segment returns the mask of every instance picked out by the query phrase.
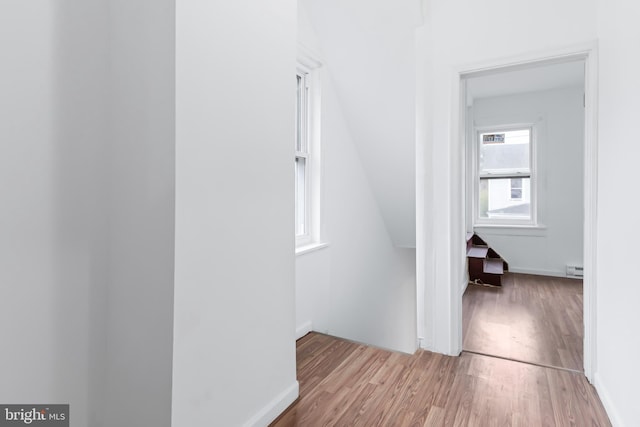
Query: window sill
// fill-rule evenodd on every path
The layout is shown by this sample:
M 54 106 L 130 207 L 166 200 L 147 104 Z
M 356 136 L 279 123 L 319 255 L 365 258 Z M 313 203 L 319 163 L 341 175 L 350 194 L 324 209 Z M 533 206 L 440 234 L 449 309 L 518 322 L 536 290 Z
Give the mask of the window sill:
M 313 243 L 300 246 L 295 248 L 295 255 L 297 256 L 316 251 L 324 248 L 329 246 L 329 242 L 320 242 L 316 243 Z
M 477 224 L 473 227 L 475 231 L 483 234 L 492 235 L 519 236 L 530 236 L 534 237 L 539 236 L 546 236 L 547 226 L 539 224 L 535 225 L 501 224 Z

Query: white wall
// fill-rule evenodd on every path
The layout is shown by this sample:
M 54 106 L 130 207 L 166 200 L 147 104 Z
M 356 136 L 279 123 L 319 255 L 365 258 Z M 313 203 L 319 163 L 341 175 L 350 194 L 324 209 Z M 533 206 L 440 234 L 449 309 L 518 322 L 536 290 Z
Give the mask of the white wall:
M 172 426 L 217 425 L 266 425 L 297 397 L 295 350 L 294 245 L 293 137 L 296 18 L 296 4 L 290 0 L 254 0 L 242 2 L 200 2 L 178 1 L 176 5 L 176 232 Z
M 448 249 L 452 223 L 463 223 L 461 218 L 451 217 L 451 189 L 456 186 L 456 164 L 441 160 L 449 158 L 453 117 L 451 93 L 455 93 L 455 69 L 471 64 L 494 63 L 501 58 L 534 57 L 539 53 L 599 39 L 598 165 L 598 262 L 593 268 L 597 275 L 598 294 L 597 307 L 597 359 L 595 385 L 615 426 L 635 426 L 640 418 L 632 387 L 640 380 L 633 355 L 638 353 L 638 342 L 629 328 L 640 321 L 634 302 L 639 298 L 637 287 L 633 286 L 635 258 L 632 236 L 639 202 L 633 197 L 633 173 L 639 149 L 633 136 L 639 90 L 637 77 L 640 62 L 635 47 L 640 36 L 635 20 L 640 14 L 637 3 L 626 0 L 605 1 L 601 0 L 556 2 L 551 0 L 518 2 L 495 0 L 480 3 L 466 0 L 448 1 L 435 0 L 429 3 L 427 29 L 421 32 L 427 71 L 431 75 L 420 95 L 432 114 L 424 120 L 427 127 L 423 161 L 432 166 L 425 176 L 426 185 L 433 183 L 434 192 L 425 194 L 425 209 L 434 204 L 442 207 L 434 212 L 434 222 L 425 225 L 433 230 L 433 240 L 419 238 L 418 245 L 427 253 L 434 248 L 438 250 L 433 263 L 429 257 L 422 268 L 427 272 L 434 269 L 433 279 L 420 284 L 425 290 L 425 313 L 436 313 L 426 319 L 425 331 L 434 331 L 432 348 L 445 353 L 456 347 L 452 339 L 451 290 L 435 285 L 458 280 L 450 274 L 459 254 L 454 254 Z M 500 22 L 500 31 L 477 31 L 477 22 Z M 462 241 L 462 230 L 454 231 Z M 461 264 L 456 270 L 465 271 Z
M 89 378 L 93 371 L 88 359 L 93 343 L 93 295 L 104 283 L 105 258 L 99 253 L 103 231 L 95 228 L 102 205 L 99 184 L 99 153 L 106 140 L 104 114 L 104 86 L 106 81 L 104 9 L 99 1 L 22 2 L 10 0 L 0 4 L 0 48 L 3 56 L 0 77 L 0 147 L 0 191 L 3 208 L 0 213 L 0 334 L 4 338 L 0 356 L 0 401 L 7 403 L 67 403 L 71 405 L 73 425 L 88 425 Z
M 521 3 L 492 0 L 481 3 L 464 0 L 445 1 L 435 0 L 426 3 L 425 28 L 419 32 L 420 44 L 426 48 L 420 53 L 427 56 L 424 73 L 418 79 L 425 79 L 417 85 L 423 89 L 419 94 L 419 102 L 430 115 L 422 118 L 419 128 L 425 128 L 425 138 L 417 143 L 423 144 L 426 191 L 424 202 L 417 210 L 429 213 L 431 206 L 438 207 L 430 213 L 431 219 L 418 242 L 419 250 L 435 256 L 424 258 L 425 265 L 418 268 L 425 270 L 425 278 L 418 286 L 418 293 L 425 292 L 424 313 L 432 313 L 421 328 L 430 349 L 446 353 L 458 353 L 460 331 L 452 329 L 461 308 L 449 284 L 454 282 L 459 288 L 464 280 L 464 245 L 460 243 L 452 246 L 452 242 L 464 242 L 464 219 L 461 211 L 452 211 L 451 206 L 463 204 L 462 195 L 451 190 L 460 187 L 463 171 L 462 158 L 449 156 L 452 151 L 451 138 L 459 133 L 459 129 L 453 127 L 453 111 L 452 94 L 458 91 L 456 69 L 467 69 L 495 62 L 502 58 L 529 57 L 540 52 L 592 41 L 595 37 L 595 0 L 587 1 L 570 0 L 560 3 L 549 0 Z M 478 31 L 478 22 L 500 22 L 500 31 Z
M 171 389 L 173 308 L 174 188 L 174 89 L 174 0 L 148 0 L 132 2 L 117 0 L 109 2 L 110 80 L 109 91 L 111 140 L 105 156 L 108 169 L 108 228 L 109 285 L 105 293 L 106 315 L 105 319 L 104 376 L 102 380 L 104 399 L 93 408 L 95 425 L 112 426 L 124 423 L 139 426 L 169 426 L 171 417 Z M 105 406 L 118 411 L 104 411 Z
M 635 398 L 634 384 L 640 382 L 636 356 L 640 351 L 640 343 L 634 330 L 640 322 L 640 312 L 635 303 L 640 297 L 640 290 L 635 284 L 637 260 L 634 236 L 640 205 L 635 187 L 638 180 L 635 173 L 640 152 L 636 126 L 639 112 L 640 84 L 637 76 L 640 71 L 640 58 L 637 49 L 640 32 L 637 22 L 640 12 L 640 6 L 637 2 L 621 0 L 607 1 L 601 0 L 598 11 L 598 32 L 600 44 L 599 93 L 599 154 L 598 213 L 598 255 L 597 275 L 598 281 L 597 336 L 598 344 L 596 384 L 614 425 L 630 427 L 640 423 L 640 411 Z
M 308 9 L 310 19 L 320 40 L 344 114 L 353 142 L 391 239 L 398 247 L 415 247 L 415 68 L 414 31 L 420 20 L 419 0 L 354 0 L 347 2 L 339 0 L 300 0 L 301 5 Z
M 514 123 L 534 123 L 536 127 L 537 196 L 538 224 L 545 228 L 532 230 L 514 228 L 502 229 L 476 226 L 475 230 L 502 256 L 508 261 L 511 271 L 548 275 L 565 276 L 567 264 L 582 265 L 583 253 L 583 180 L 584 128 L 583 87 L 574 87 L 506 96 L 478 99 L 474 101 L 470 120 L 468 120 L 469 134 L 473 134 L 474 126 L 496 126 Z M 471 199 L 468 199 L 467 209 L 471 209 Z
M 295 278 L 296 304 L 296 339 L 313 330 L 326 332 L 329 330 L 331 289 L 330 285 L 331 247 L 325 248 L 296 256 L 295 266 L 296 270 Z
M 321 118 L 323 185 L 323 237 L 330 244 L 327 248 L 296 256 L 296 326 L 302 332 L 311 324 L 314 330 L 358 341 L 412 353 L 416 349 L 415 292 L 415 250 L 395 248 L 355 146 L 333 83 L 332 62 L 326 62 L 320 71 L 322 105 Z M 306 8 L 303 3 L 299 6 L 298 39 L 300 44 L 324 56 L 322 42 L 316 35 L 307 16 Z

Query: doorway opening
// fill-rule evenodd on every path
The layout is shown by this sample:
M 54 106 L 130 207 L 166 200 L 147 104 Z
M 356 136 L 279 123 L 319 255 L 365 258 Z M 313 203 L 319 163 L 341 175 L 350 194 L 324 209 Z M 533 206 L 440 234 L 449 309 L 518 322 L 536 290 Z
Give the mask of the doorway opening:
M 583 270 L 583 238 L 584 66 L 584 60 L 573 60 L 561 63 L 537 65 L 518 70 L 494 70 L 493 74 L 466 78 L 465 128 L 466 132 L 466 232 L 471 236 L 468 255 L 470 283 L 463 295 L 463 351 L 478 353 L 530 363 L 582 372 L 583 355 L 582 287 L 581 276 L 566 280 L 568 265 Z
M 564 328 L 569 317 L 581 333 L 568 338 L 576 348 L 585 349 L 583 354 L 562 357 L 574 361 L 564 366 L 558 355 L 566 350 L 556 347 L 556 360 L 523 360 L 528 362 L 582 371 L 591 381 L 595 362 L 595 252 L 596 164 L 596 106 L 595 49 L 589 48 L 579 52 L 568 52 L 544 58 L 459 71 L 459 94 L 454 110 L 460 112 L 454 119 L 454 142 L 452 157 L 459 153 L 460 162 L 451 171 L 465 177 L 458 181 L 460 194 L 453 206 L 468 236 L 475 233 L 505 259 L 505 265 L 512 270 L 503 277 L 521 290 L 508 298 L 524 300 L 531 296 L 523 292 L 525 282 L 529 288 L 544 289 L 544 285 L 530 285 L 541 275 L 548 275 L 548 288 L 579 288 L 579 280 L 559 277 L 583 272 L 583 295 L 568 296 L 570 303 L 583 317 L 583 322 L 576 314 L 558 313 L 564 323 L 555 330 Z M 545 308 L 538 305 L 540 322 L 528 319 L 517 344 L 522 346 L 524 355 L 540 352 L 548 343 L 535 342 L 535 334 L 546 336 L 539 325 L 550 320 Z M 473 310 L 463 302 L 464 287 L 454 301 L 460 308 L 457 328 L 453 328 L 460 350 L 474 350 L 467 330 L 473 316 L 463 316 L 463 310 Z M 489 320 L 480 331 L 480 335 L 491 333 L 487 325 L 494 327 L 498 334 L 513 339 L 508 317 L 499 312 L 488 315 Z M 560 237 L 562 244 L 553 242 L 556 232 L 563 229 L 557 218 L 558 212 L 571 222 L 571 237 Z M 578 132 L 571 135 L 578 145 L 566 144 L 568 136 L 561 128 L 580 119 Z M 452 250 L 466 260 L 464 242 L 455 242 Z M 536 101 L 525 108 L 520 108 L 518 102 L 527 97 Z M 523 359 L 507 352 L 496 356 Z M 575 105 L 571 111 L 562 109 L 569 101 Z M 535 310 L 525 311 L 525 317 L 534 316 Z M 452 264 L 454 271 L 468 264 Z M 454 225 L 452 236 L 460 236 Z M 560 247 L 571 242 L 572 249 Z M 516 241 L 529 243 L 512 245 Z

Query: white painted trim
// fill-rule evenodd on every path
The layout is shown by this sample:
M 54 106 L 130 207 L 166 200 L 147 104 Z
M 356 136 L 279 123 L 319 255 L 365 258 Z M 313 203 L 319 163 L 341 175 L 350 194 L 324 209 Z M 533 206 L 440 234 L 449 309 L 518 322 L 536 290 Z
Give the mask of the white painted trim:
M 299 43 L 297 47 L 297 62 L 303 66 L 310 70 L 316 69 L 322 67 L 323 63 L 318 53 L 310 48 Z
M 456 67 L 452 70 L 453 78 L 451 116 L 450 164 L 451 200 L 451 226 L 449 232 L 451 243 L 450 282 L 446 285 L 449 289 L 450 322 L 447 326 L 449 337 L 449 346 L 444 352 L 448 354 L 457 354 L 462 347 L 462 320 L 461 305 L 462 295 L 456 279 L 461 273 L 465 251 L 465 243 L 460 230 L 464 230 L 465 204 L 464 198 L 465 190 L 464 180 L 459 179 L 465 170 L 458 165 L 466 159 L 464 138 L 467 137 L 462 119 L 467 114 L 466 97 L 463 80 L 471 76 L 476 77 L 492 73 L 496 70 L 516 70 L 526 68 L 532 65 L 552 64 L 578 60 L 585 61 L 586 66 L 585 87 L 585 172 L 584 187 L 585 194 L 584 239 L 584 261 L 585 267 L 584 288 L 584 326 L 585 330 L 584 351 L 584 368 L 587 379 L 592 382 L 593 374 L 596 370 L 596 310 L 597 220 L 597 98 L 598 94 L 597 77 L 597 42 L 590 42 L 579 45 L 509 58 L 487 61 L 481 63 Z
M 449 296 L 450 306 L 448 324 L 450 336 L 446 354 L 456 356 L 462 353 L 462 294 L 460 286 L 454 286 L 464 280 L 468 280 L 468 274 L 466 250 L 466 198 L 465 189 L 468 178 L 466 165 L 467 153 L 467 145 L 465 140 L 467 136 L 466 122 L 459 119 L 466 114 L 466 88 L 460 77 L 460 73 L 455 73 L 453 93 L 451 129 L 450 170 L 449 182 L 451 183 L 452 195 L 450 201 L 450 219 L 451 223 L 450 238 L 450 285 Z
M 497 68 L 503 71 L 515 71 L 525 69 L 534 64 L 543 65 L 550 65 L 563 63 L 573 61 L 581 61 L 597 52 L 597 44 L 596 40 L 570 46 L 537 52 L 523 54 L 506 58 L 493 59 L 471 64 L 460 64 L 455 70 L 457 74 L 478 77 L 494 73 Z
M 298 247 L 295 250 L 295 255 L 298 256 L 319 250 L 325 248 L 329 246 L 329 242 L 321 242 L 319 243 L 313 243 L 306 245 Z
M 516 273 L 535 275 L 555 277 L 560 277 L 567 278 L 566 271 L 559 271 L 547 270 L 524 268 L 509 265 L 509 272 Z
M 425 53 L 432 50 L 431 45 L 430 26 L 426 23 L 416 29 L 416 36 L 415 57 L 417 58 L 416 67 L 417 76 L 424 76 L 424 79 L 418 78 L 416 82 L 415 148 L 416 200 L 416 321 L 416 330 L 419 346 L 424 349 L 433 349 L 435 327 L 433 310 L 434 304 L 434 298 L 427 299 L 426 295 L 432 295 L 433 269 L 425 270 L 425 264 L 432 261 L 433 250 L 425 243 L 432 240 L 432 231 L 433 217 L 431 209 L 427 209 L 425 205 L 425 195 L 431 193 L 431 176 L 432 172 L 430 150 L 424 145 L 430 131 L 431 115 L 431 85 L 427 82 L 431 81 L 432 69 Z M 422 16 L 423 21 L 428 21 L 429 16 L 426 12 L 426 5 L 423 1 Z
M 601 376 L 595 372 L 593 384 L 603 405 L 611 423 L 613 427 L 626 427 L 624 423 L 621 420 L 621 418 L 612 400 L 608 390 L 603 383 Z
M 540 122 L 484 124 L 472 126 L 472 146 L 471 155 L 473 176 L 471 174 L 473 194 L 471 195 L 472 215 L 473 226 L 513 226 L 536 227 L 538 222 L 538 182 L 537 151 Z M 519 219 L 481 218 L 479 215 L 478 196 L 480 192 L 480 179 L 489 177 L 500 178 L 501 176 L 510 178 L 514 177 L 514 173 L 498 174 L 482 174 L 479 167 L 480 145 L 479 134 L 489 132 L 504 132 L 529 129 L 529 174 L 524 176 L 530 179 L 530 219 L 523 220 Z M 468 114 L 465 101 L 464 110 Z M 465 149 L 469 142 L 465 141 Z M 465 130 L 464 136 L 469 135 Z M 465 99 L 466 101 L 467 96 L 465 91 Z
M 598 165 L 598 128 L 597 124 L 598 110 L 598 50 L 595 43 L 589 51 L 585 59 L 585 131 L 584 176 L 584 245 L 583 264 L 585 268 L 583 282 L 584 304 L 584 371 L 588 380 L 593 384 L 594 374 L 597 370 L 597 279 L 597 209 Z
M 304 46 L 298 44 L 297 71 L 298 75 L 303 75 L 305 87 L 307 88 L 304 116 L 306 117 L 305 123 L 308 127 L 303 130 L 306 136 L 306 149 L 304 153 L 296 152 L 296 156 L 304 156 L 306 160 L 305 181 L 305 205 L 306 209 L 305 218 L 306 229 L 304 234 L 296 237 L 296 254 L 302 254 L 321 247 L 315 245 L 326 245 L 322 242 L 324 234 L 324 219 L 322 215 L 323 203 L 323 164 L 322 160 L 323 148 L 321 136 L 321 102 L 322 94 L 320 68 L 323 66 L 316 53 Z
M 301 107 L 296 106 L 296 149 L 295 153 L 296 163 L 299 158 L 304 160 L 305 169 L 303 174 L 304 186 L 304 216 L 303 221 L 304 229 L 304 233 L 296 236 L 296 247 L 304 246 L 313 242 L 314 221 L 316 220 L 313 210 L 313 199 L 312 190 L 313 186 L 315 161 L 313 153 L 313 144 L 311 128 L 313 121 L 311 96 L 312 98 L 312 88 L 310 70 L 302 64 L 298 63 L 296 75 L 301 80 L 303 91 L 298 91 L 297 98 L 297 103 Z M 296 234 L 298 224 L 298 208 L 299 202 L 298 195 L 299 187 L 298 172 L 296 168 L 295 184 L 296 182 Z M 300 124 L 298 128 L 297 121 L 298 116 L 300 119 Z M 300 145 L 300 152 L 297 147 L 299 141 Z M 300 137 L 298 142 L 298 133 Z
M 463 296 L 469 284 L 469 282 L 468 277 L 467 279 L 463 281 L 461 288 L 461 293 Z
M 302 324 L 296 328 L 296 340 L 300 339 L 301 338 L 312 331 L 312 323 L 311 321 L 307 321 Z
M 374 345 L 369 342 L 359 341 L 345 336 L 337 335 L 332 335 L 332 336 L 360 345 L 390 352 L 395 353 L 407 355 L 413 355 L 418 348 L 419 343 L 416 343 L 416 346 L 409 352 L 389 347 Z M 330 333 L 325 335 L 331 335 Z
M 528 226 L 524 225 L 502 225 L 494 224 L 490 225 L 485 224 L 481 225 L 476 225 L 473 227 L 474 231 L 482 237 L 483 235 L 492 236 L 513 236 L 536 237 L 546 236 L 547 232 L 547 227 L 541 224 Z
M 298 381 L 296 381 L 277 396 L 257 413 L 242 425 L 245 427 L 266 427 L 272 422 L 294 402 L 299 397 L 299 385 Z

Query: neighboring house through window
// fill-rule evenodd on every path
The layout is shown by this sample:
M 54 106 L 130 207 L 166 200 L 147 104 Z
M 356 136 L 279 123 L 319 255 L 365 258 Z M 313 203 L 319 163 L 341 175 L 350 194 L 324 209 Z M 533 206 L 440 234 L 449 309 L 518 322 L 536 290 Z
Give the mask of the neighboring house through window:
M 523 195 L 522 178 L 511 178 L 511 197 L 510 195 L 511 200 L 522 200 Z

